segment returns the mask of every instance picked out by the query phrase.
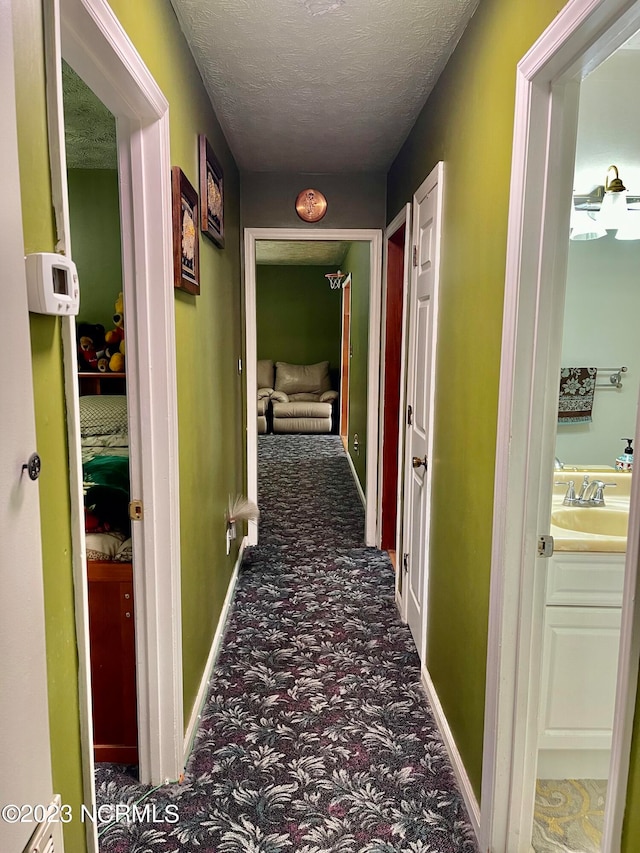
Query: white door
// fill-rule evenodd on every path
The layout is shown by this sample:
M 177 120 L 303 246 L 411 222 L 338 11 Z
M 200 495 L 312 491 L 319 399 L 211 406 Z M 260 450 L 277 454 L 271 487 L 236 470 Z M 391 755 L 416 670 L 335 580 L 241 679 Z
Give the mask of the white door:
M 30 341 L 24 262 L 16 131 L 11 10 L 10 4 L 0 3 L 0 119 L 2 126 L 0 137 L 0 158 L 4 167 L 3 184 L 4 202 L 0 207 L 0 244 L 3 259 L 0 284 L 3 296 L 4 331 L 0 339 L 0 360 L 5 367 L 0 384 L 2 434 L 0 442 L 0 541 L 2 545 L 0 580 L 0 764 L 4 771 L 0 778 L 0 805 L 49 804 L 52 797 L 44 624 L 44 608 L 38 482 L 31 479 L 22 467 L 36 450 Z M 34 829 L 35 823 L 12 822 L 16 814 L 5 813 L 0 821 L 0 849 L 7 851 L 22 850 Z M 23 810 L 24 820 L 30 816 Z
M 420 658 L 424 660 L 426 602 L 428 583 L 429 535 L 431 479 L 429 460 L 433 444 L 434 380 L 437 319 L 437 295 L 439 272 L 439 236 L 442 190 L 442 166 L 441 162 L 416 192 L 413 199 L 412 230 L 413 260 L 409 312 L 409 348 L 407 386 L 407 428 L 405 460 L 405 505 L 403 541 L 403 569 L 406 573 L 405 591 L 407 606 L 407 618 Z

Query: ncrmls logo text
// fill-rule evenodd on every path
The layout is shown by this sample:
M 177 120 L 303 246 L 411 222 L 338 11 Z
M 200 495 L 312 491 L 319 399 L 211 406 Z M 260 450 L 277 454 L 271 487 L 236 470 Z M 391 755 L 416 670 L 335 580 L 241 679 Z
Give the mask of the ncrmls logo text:
M 103 804 L 91 810 L 82 804 L 81 811 L 81 818 L 82 822 L 88 821 L 102 823 L 119 822 L 131 824 L 138 823 L 168 823 L 173 824 L 179 821 L 178 805 L 171 804 L 161 807 L 155 804 L 133 804 L 119 803 L 117 804 Z

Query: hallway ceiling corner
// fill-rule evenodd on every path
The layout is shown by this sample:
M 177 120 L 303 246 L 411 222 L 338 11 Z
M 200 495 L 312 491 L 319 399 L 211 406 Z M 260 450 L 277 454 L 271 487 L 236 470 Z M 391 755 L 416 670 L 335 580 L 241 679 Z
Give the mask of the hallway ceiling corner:
M 478 0 L 350 0 L 271 0 L 259 3 L 252 0 L 171 0 L 239 168 L 248 171 L 340 173 L 387 170 L 414 122 L 478 4 Z

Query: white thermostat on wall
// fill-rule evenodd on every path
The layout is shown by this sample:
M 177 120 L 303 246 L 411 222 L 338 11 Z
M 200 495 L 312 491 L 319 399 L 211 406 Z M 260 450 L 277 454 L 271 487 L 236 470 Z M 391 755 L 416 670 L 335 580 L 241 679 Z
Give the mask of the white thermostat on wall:
M 52 315 L 77 315 L 79 310 L 79 287 L 77 271 L 74 262 L 65 256 L 53 253 L 33 253 L 25 257 L 28 298 L 28 307 L 30 312 Z

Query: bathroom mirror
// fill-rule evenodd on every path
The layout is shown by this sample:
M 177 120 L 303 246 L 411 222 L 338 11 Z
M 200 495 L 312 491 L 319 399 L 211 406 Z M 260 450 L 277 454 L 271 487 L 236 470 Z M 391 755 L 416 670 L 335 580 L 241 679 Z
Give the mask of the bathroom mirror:
M 566 465 L 615 465 L 615 458 L 625 451 L 621 437 L 634 436 L 640 381 L 640 342 L 636 319 L 640 310 L 640 289 L 637 272 L 640 267 L 640 240 L 617 240 L 613 231 L 598 239 L 570 241 L 563 332 L 562 365 L 569 367 L 599 367 L 590 423 L 558 424 L 556 455 Z M 616 163 L 630 195 L 640 195 L 640 154 L 635 141 L 640 134 L 640 109 L 630 109 L 622 81 L 640 75 L 640 50 L 620 50 L 584 79 L 581 87 L 574 187 L 575 193 L 586 193 L 603 182 L 609 163 Z M 610 369 L 628 365 L 619 389 L 609 382 Z M 640 210 L 630 213 L 640 217 Z

